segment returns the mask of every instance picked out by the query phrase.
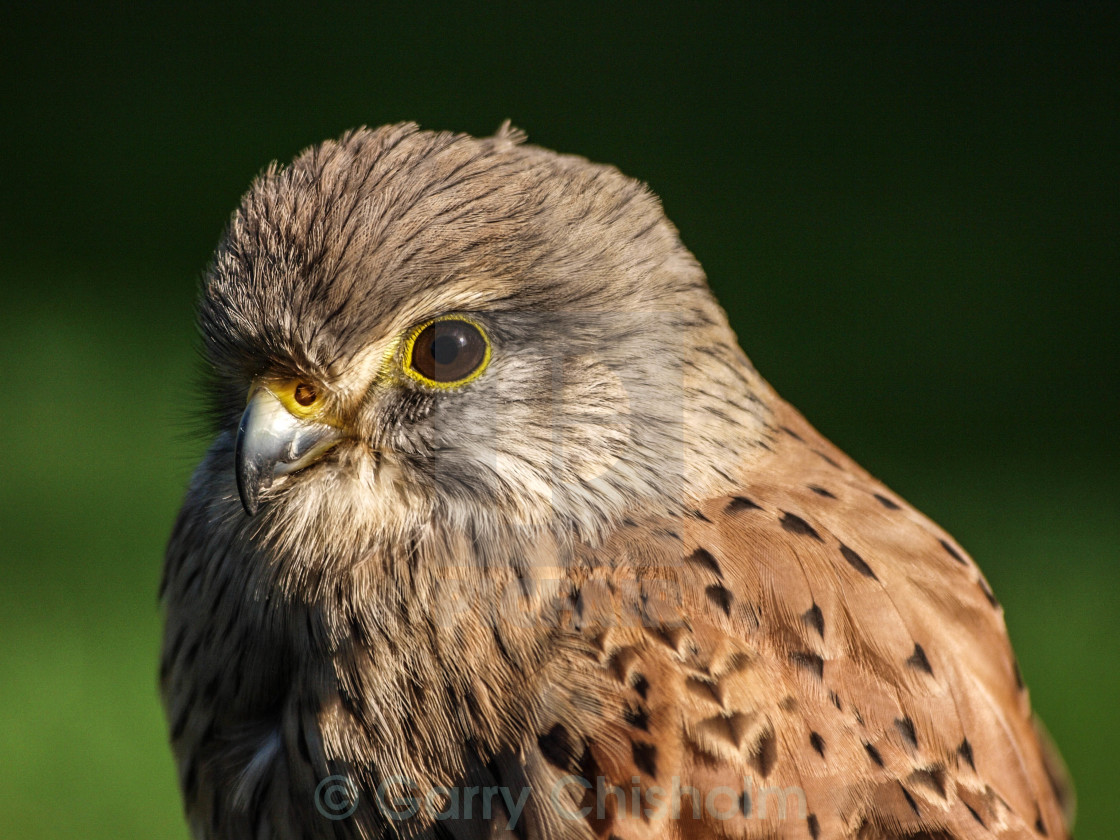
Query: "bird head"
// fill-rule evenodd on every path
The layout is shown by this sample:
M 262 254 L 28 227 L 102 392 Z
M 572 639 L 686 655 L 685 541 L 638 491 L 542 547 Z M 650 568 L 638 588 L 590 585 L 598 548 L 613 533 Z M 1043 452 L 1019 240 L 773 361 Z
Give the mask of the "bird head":
M 212 375 L 211 400 L 219 434 L 211 457 L 229 478 L 228 504 L 239 496 L 244 516 L 327 517 L 341 527 L 406 530 L 435 517 L 455 528 L 496 519 L 527 527 L 565 527 L 589 538 L 635 508 L 667 511 L 712 491 L 721 480 L 718 467 L 765 437 L 765 388 L 741 352 L 700 268 L 648 189 L 613 168 L 531 146 L 507 126 L 491 138 L 424 132 L 409 124 L 356 131 L 303 152 L 287 167 L 271 166 L 257 178 L 235 213 L 207 274 L 198 317 Z

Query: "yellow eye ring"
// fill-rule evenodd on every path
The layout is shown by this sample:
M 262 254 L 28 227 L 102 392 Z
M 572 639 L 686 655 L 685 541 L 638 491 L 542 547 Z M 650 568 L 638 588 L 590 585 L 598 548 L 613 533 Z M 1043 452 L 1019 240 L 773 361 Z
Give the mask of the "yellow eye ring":
M 426 321 L 412 328 L 405 336 L 401 367 L 405 375 L 427 386 L 443 390 L 458 388 L 478 378 L 487 369 L 492 353 L 492 345 L 483 327 L 474 319 L 461 315 L 446 315 Z
M 271 379 L 259 380 L 250 391 L 250 399 L 260 386 L 270 391 L 281 403 L 287 411 L 295 417 L 302 419 L 319 417 L 325 409 L 324 390 L 308 378 L 296 379 Z

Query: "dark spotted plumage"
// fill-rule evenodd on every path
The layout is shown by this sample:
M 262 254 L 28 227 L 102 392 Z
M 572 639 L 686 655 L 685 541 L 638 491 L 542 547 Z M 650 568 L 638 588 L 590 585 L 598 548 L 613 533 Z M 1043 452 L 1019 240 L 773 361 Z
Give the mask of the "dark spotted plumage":
M 264 172 L 241 202 L 209 270 L 198 314 L 212 381 L 207 396 L 216 439 L 193 478 L 168 548 L 162 593 L 167 619 L 160 676 L 190 829 L 197 838 L 476 838 L 662 840 L 693 838 L 1065 838 L 1067 789 L 1060 762 L 1038 737 L 994 594 L 963 548 L 828 443 L 763 381 L 744 356 L 700 269 L 648 190 L 613 169 L 527 145 L 508 127 L 490 139 L 422 132 L 405 125 L 356 131 Z M 408 373 L 409 336 L 441 317 L 467 318 L 488 340 L 487 366 L 471 381 L 444 386 Z M 274 456 L 286 465 L 246 492 L 245 444 L 262 416 L 291 448 Z M 328 443 L 296 454 L 297 431 Z M 415 801 L 418 808 L 403 817 L 385 804 Z

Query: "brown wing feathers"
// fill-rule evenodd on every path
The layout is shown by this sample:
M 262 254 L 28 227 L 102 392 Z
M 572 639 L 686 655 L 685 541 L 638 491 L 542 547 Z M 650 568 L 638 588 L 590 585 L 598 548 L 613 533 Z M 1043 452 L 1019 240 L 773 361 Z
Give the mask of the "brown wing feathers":
M 768 462 L 754 467 L 739 494 L 710 500 L 678 524 L 679 540 L 662 540 L 657 553 L 678 552 L 674 570 L 682 621 L 600 632 L 593 660 L 610 676 L 609 688 L 623 696 L 617 716 L 603 715 L 588 733 L 588 766 L 621 789 L 639 788 L 639 813 L 622 813 L 612 804 L 594 825 L 600 834 L 626 838 L 709 836 L 744 837 L 1039 837 L 1062 831 L 1057 803 L 1032 736 L 1029 704 L 1020 685 L 1001 616 L 975 566 L 949 537 L 875 481 L 789 410 L 784 432 Z M 662 820 L 650 788 L 665 789 L 679 822 Z

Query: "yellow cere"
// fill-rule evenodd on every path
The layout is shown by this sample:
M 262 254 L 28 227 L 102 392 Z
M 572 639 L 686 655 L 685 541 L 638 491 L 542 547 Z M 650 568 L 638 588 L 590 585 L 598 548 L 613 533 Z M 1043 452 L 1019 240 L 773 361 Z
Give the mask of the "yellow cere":
M 466 315 L 456 314 L 454 315 L 445 315 L 430 319 L 411 328 L 403 337 L 403 351 L 399 357 L 400 370 L 408 377 L 429 387 L 444 390 L 459 388 L 478 378 L 487 368 L 491 360 L 492 346 L 486 331 L 480 323 Z M 484 354 L 480 363 L 469 375 L 457 380 L 442 382 L 431 379 L 423 375 L 413 367 L 413 351 L 417 338 L 432 324 L 446 321 L 457 321 L 469 324 L 475 328 L 481 336 L 485 344 Z

